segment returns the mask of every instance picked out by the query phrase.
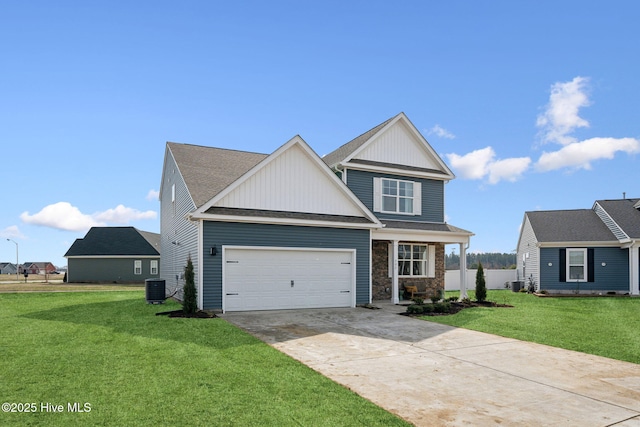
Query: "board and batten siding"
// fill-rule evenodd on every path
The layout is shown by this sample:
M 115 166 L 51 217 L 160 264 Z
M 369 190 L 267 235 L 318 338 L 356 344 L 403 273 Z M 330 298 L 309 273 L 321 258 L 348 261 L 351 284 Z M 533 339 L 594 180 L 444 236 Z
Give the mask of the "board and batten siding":
M 184 285 L 183 276 L 188 257 L 190 256 L 194 266 L 194 271 L 198 272 L 198 227 L 196 223 L 185 218 L 186 214 L 193 211 L 196 207 L 189 193 L 172 155 L 167 154 L 163 173 L 162 191 L 160 195 L 161 211 L 160 221 L 161 231 L 161 250 L 160 277 L 166 281 L 166 294 L 171 296 L 178 289 L 176 297 L 181 298 L 181 290 Z M 198 275 L 196 274 L 196 289 L 198 286 Z M 175 203 L 171 200 L 175 196 Z
M 629 284 L 628 249 L 622 249 L 614 247 L 595 247 L 594 252 L 594 282 L 560 282 L 559 263 L 560 250 L 565 248 L 540 248 L 540 289 L 551 291 L 566 291 L 573 292 L 606 291 L 629 292 Z
M 216 202 L 216 206 L 223 206 L 229 208 L 252 209 L 295 212 L 305 212 L 335 215 L 356 216 L 362 216 L 362 211 L 353 202 L 348 193 L 339 189 L 341 185 L 335 178 L 324 163 L 317 163 L 302 147 L 294 145 L 285 151 L 242 183 L 236 188 Z
M 347 171 L 347 185 L 360 200 L 380 219 L 385 219 L 403 221 L 428 222 L 444 223 L 444 181 L 425 179 L 397 175 L 376 173 L 351 169 Z M 374 177 L 420 182 L 421 186 L 422 210 L 421 215 L 403 215 L 374 212 Z
M 375 142 L 370 144 L 357 154 L 357 159 L 396 164 L 438 170 L 442 167 L 437 161 L 427 154 L 423 142 L 417 140 L 416 136 L 405 124 L 398 120 L 395 125 L 390 127 L 376 138 Z
M 204 221 L 203 226 L 203 309 L 222 309 L 222 246 L 262 246 L 269 247 L 341 249 L 356 249 L 356 304 L 368 303 L 370 299 L 370 230 L 296 226 L 265 224 L 237 223 L 225 222 Z M 218 251 L 215 256 L 210 255 L 210 249 L 214 245 Z

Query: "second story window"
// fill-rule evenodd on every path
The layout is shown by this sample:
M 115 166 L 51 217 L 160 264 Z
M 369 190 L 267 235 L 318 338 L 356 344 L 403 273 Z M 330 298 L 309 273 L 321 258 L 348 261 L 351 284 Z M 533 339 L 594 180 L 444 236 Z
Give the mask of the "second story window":
M 421 183 L 410 181 L 385 178 L 374 178 L 374 211 L 378 212 L 407 215 L 421 215 Z

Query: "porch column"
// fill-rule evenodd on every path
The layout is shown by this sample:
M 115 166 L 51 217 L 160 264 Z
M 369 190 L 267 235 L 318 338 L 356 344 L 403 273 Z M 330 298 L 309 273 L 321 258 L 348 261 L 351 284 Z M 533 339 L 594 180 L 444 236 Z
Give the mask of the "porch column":
M 630 278 L 630 295 L 636 296 L 640 295 L 640 251 L 639 252 L 640 243 L 635 242 L 629 249 L 629 258 Z
M 459 249 L 460 257 L 460 299 L 468 298 L 466 286 L 466 272 L 467 268 L 466 263 L 466 243 L 460 243 L 460 251 Z
M 398 271 L 398 247 L 399 241 L 395 240 L 393 242 L 393 250 L 391 255 L 392 257 L 392 299 L 394 304 L 399 304 L 399 294 Z

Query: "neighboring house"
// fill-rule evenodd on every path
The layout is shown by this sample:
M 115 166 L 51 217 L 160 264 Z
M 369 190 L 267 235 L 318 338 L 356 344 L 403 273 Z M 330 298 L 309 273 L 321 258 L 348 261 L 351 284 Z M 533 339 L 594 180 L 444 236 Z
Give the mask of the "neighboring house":
M 68 259 L 67 276 L 67 282 L 84 283 L 143 283 L 146 278 L 160 278 L 160 234 L 142 231 L 132 227 L 92 227 L 82 239 L 76 239 L 64 256 Z
M 29 274 L 39 274 L 43 275 L 52 273 L 52 272 L 56 271 L 56 267 L 50 262 L 24 262 L 20 267 L 20 273 L 24 274 L 25 270 Z
M 15 274 L 17 273 L 17 269 L 15 264 L 9 263 L 0 263 L 0 274 Z
M 614 293 L 639 295 L 640 277 L 639 271 L 640 255 L 640 199 L 601 200 L 596 201 L 591 209 L 544 211 L 534 211 L 525 213 L 518 243 L 518 276 L 527 283 L 533 281 L 537 289 L 560 293 Z
M 400 300 L 403 284 L 416 284 L 430 294 L 444 288 L 444 244 L 458 243 L 463 260 L 472 233 L 446 224 L 444 217 L 444 184 L 455 177 L 405 115 L 401 113 L 341 147 L 322 159 L 298 135 L 269 155 L 167 142 L 160 190 L 161 212 L 161 277 L 167 279 L 167 293 L 179 292 L 183 284 L 183 271 L 189 256 L 194 265 L 199 308 L 228 311 L 298 308 L 351 307 L 378 299 Z

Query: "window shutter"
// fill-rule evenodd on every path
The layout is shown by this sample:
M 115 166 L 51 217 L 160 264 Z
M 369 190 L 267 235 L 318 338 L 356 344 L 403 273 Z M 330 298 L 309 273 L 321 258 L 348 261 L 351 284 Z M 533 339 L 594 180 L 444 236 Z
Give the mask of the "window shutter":
M 566 249 L 560 249 L 559 252 L 559 281 L 562 282 L 566 282 Z
M 381 212 L 382 192 L 382 182 L 381 178 L 377 177 L 374 177 L 374 181 L 373 182 L 374 186 L 373 203 L 373 208 L 374 212 Z
M 588 248 L 587 251 L 587 278 L 588 282 L 595 282 L 594 271 L 594 249 L 592 248 Z
M 431 278 L 435 277 L 435 260 L 436 246 L 434 245 L 428 245 L 428 270 L 427 275 Z
M 415 182 L 413 183 L 414 189 L 413 210 L 413 214 L 417 216 L 422 215 L 422 201 L 421 182 Z

